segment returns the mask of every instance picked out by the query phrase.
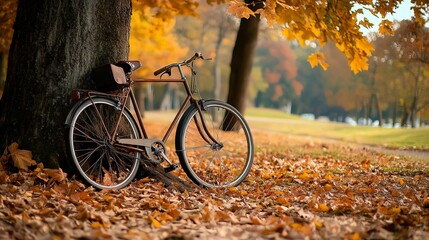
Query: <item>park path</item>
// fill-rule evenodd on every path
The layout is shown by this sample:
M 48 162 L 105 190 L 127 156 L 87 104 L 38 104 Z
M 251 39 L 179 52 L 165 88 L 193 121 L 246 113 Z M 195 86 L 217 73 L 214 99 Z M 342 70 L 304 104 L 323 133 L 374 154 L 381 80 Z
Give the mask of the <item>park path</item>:
M 369 150 L 384 153 L 394 155 L 399 155 L 407 157 L 416 158 L 424 160 L 429 160 L 429 151 L 412 150 L 402 149 L 391 149 L 383 147 L 377 146 L 363 146 Z

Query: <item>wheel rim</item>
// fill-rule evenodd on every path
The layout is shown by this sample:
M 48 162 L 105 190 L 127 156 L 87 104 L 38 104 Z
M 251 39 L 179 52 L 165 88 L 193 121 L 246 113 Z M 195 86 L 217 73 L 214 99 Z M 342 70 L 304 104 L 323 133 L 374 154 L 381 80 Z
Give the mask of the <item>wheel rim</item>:
M 212 105 L 208 104 L 207 109 L 204 114 L 209 130 L 218 142 L 218 144 L 213 143 L 209 144 L 202 139 L 196 126 L 194 117 L 198 116 L 196 110 L 185 124 L 185 129 L 183 133 L 182 147 L 183 155 L 186 160 L 181 162 L 185 165 L 192 180 L 207 187 L 218 187 L 237 186 L 247 175 L 253 160 L 253 144 L 249 130 L 243 119 L 239 118 L 239 113 L 223 105 Z M 225 122 L 225 113 L 229 114 L 235 118 L 243 121 L 237 121 L 233 127 L 231 124 L 231 119 Z M 223 131 L 222 127 L 229 129 L 236 129 L 233 131 Z
M 133 152 L 128 152 L 122 149 L 115 148 L 110 142 L 110 140 L 106 134 L 104 129 L 106 129 L 111 133 L 115 125 L 119 111 L 116 105 L 113 101 L 99 100 L 94 100 L 95 105 L 104 120 L 105 126 L 104 128 L 102 122 L 95 119 L 99 119 L 98 114 L 94 107 L 90 101 L 79 108 L 72 121 L 70 132 L 71 151 L 72 157 L 79 172 L 84 179 L 93 186 L 100 189 L 120 188 L 125 186 L 130 182 L 137 172 L 139 153 Z M 135 138 L 139 135 L 138 130 L 130 114 L 124 111 L 124 113 L 118 129 L 118 137 Z

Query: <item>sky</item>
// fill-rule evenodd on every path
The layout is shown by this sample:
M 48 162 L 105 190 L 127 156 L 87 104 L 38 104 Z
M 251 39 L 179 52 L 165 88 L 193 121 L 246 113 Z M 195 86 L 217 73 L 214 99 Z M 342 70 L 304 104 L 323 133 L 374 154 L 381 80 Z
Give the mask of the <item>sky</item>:
M 409 19 L 413 16 L 413 12 L 410 8 L 411 4 L 410 0 L 404 0 L 401 4 L 396 10 L 394 14 L 388 14 L 385 19 L 392 20 L 399 20 Z M 376 32 L 378 29 L 378 24 L 380 23 L 381 19 L 382 18 L 377 18 L 373 16 L 374 15 L 368 13 L 361 16 L 363 17 L 361 18 L 366 17 L 375 25 L 370 29 L 362 28 L 360 29 L 366 34 L 369 32 Z

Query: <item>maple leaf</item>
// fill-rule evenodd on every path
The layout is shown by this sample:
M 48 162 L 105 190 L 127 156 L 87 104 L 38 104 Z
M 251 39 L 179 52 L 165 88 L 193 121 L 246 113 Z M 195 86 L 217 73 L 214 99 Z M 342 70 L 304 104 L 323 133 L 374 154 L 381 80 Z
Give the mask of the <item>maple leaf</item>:
M 154 228 L 159 228 L 161 227 L 161 223 L 152 216 L 150 214 L 148 217 L 149 221 Z
M 365 39 L 367 38 L 356 39 L 356 46 L 368 56 L 369 56 L 373 55 L 371 53 L 374 49 L 373 45 L 369 42 Z
M 310 55 L 307 59 L 307 61 L 311 64 L 312 68 L 313 68 L 320 64 L 321 68 L 322 67 L 325 71 L 329 65 L 327 64 L 326 59 L 326 58 L 323 53 L 319 52 L 318 52 Z
M 32 166 L 37 164 L 35 160 L 32 159 L 32 152 L 28 150 L 22 150 L 18 148 L 19 145 L 15 142 L 10 145 L 7 149 L 9 153 L 7 157 L 13 160 L 14 166 L 21 170 L 23 170 L 28 171 L 28 167 Z
M 352 71 L 356 74 L 361 71 L 364 70 L 368 70 L 368 58 L 363 56 L 361 56 L 357 54 L 355 54 L 354 58 L 350 60 L 349 64 L 351 68 Z
M 273 26 L 276 22 L 277 15 L 275 10 L 277 1 L 272 0 L 268 0 L 265 2 L 265 6 L 264 8 L 260 8 L 254 13 L 259 14 L 260 14 L 261 19 L 266 19 L 269 26 Z
M 382 20 L 379 25 L 379 30 L 378 30 L 380 34 L 384 35 L 387 34 L 393 35 L 394 31 L 393 30 L 393 23 L 391 21 L 387 20 Z
M 238 18 L 244 18 L 248 19 L 251 15 L 254 16 L 255 16 L 255 14 L 252 10 L 247 7 L 246 3 L 237 1 L 238 0 L 231 0 L 228 7 L 228 12 L 229 12 L 234 15 Z
M 60 182 L 64 181 L 67 177 L 67 173 L 63 172 L 62 169 L 43 169 L 43 173 L 44 172 L 51 178 L 50 182 L 55 181 Z

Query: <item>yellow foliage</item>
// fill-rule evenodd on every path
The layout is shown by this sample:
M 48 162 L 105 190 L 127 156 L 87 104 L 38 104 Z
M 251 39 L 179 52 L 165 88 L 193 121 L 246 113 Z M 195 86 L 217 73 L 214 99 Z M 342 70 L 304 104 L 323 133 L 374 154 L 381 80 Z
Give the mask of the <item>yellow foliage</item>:
M 147 76 L 153 73 L 153 71 L 162 66 L 182 58 L 186 54 L 187 49 L 180 46 L 175 36 L 172 32 L 175 22 L 173 18 L 166 20 L 154 16 L 152 9 L 146 7 L 142 9 L 135 9 L 132 16 L 131 21 L 130 48 L 130 59 L 140 60 L 142 63 L 142 69 L 135 73 L 139 76 Z
M 149 8 L 153 10 L 153 16 L 160 19 L 167 20 L 174 18 L 176 16 L 180 15 L 197 16 L 196 9 L 199 5 L 199 1 L 195 0 L 184 0 L 180 1 L 174 0 L 132 0 L 133 10 L 140 11 L 144 11 Z

